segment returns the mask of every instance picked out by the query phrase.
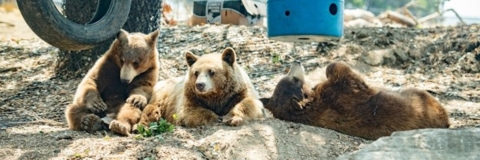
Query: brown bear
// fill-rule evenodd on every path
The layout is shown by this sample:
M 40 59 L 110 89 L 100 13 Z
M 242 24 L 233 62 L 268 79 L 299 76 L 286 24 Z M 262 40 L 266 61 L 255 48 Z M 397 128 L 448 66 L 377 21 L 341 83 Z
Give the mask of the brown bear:
M 114 120 L 110 124 L 109 129 L 120 134 L 127 135 L 134 123 L 135 125 L 140 118 L 141 110 L 146 106 L 151 96 L 154 86 L 158 80 L 159 67 L 158 54 L 156 46 L 159 30 L 155 31 L 147 35 L 140 33 L 129 33 L 121 29 L 107 52 L 97 60 L 93 67 L 89 70 L 78 86 L 72 103 L 68 105 L 65 111 L 66 119 L 71 130 L 81 130 L 91 132 L 106 128 L 103 124 L 101 118 L 108 114 L 112 116 Z
M 153 96 L 151 103 L 160 107 L 161 114 L 163 118 L 172 123 L 189 127 L 204 125 L 219 121 L 221 118 L 226 124 L 234 126 L 242 125 L 245 121 L 263 118 L 263 106 L 255 89 L 249 77 L 242 67 L 236 63 L 236 52 L 231 48 L 227 48 L 220 54 L 213 53 L 211 54 L 206 54 L 200 57 L 192 53 L 187 51 L 185 55 L 186 62 L 189 68 L 185 76 L 173 78 L 158 82 L 155 88 L 154 98 Z M 176 113 L 177 118 L 173 117 Z
M 346 134 L 361 137 L 367 139 L 377 139 L 383 136 L 389 136 L 392 132 L 424 128 L 449 128 L 448 114 L 439 102 L 426 91 L 411 88 L 396 92 L 373 88 L 366 84 L 364 80 L 347 65 L 342 62 L 334 62 L 327 66 L 326 71 L 327 80 L 318 84 L 312 89 L 305 84 L 304 73 L 304 69 L 300 63 L 294 63 L 289 72 L 277 85 L 271 98 L 260 98 L 265 107 L 272 112 L 273 116 L 279 119 L 332 129 Z

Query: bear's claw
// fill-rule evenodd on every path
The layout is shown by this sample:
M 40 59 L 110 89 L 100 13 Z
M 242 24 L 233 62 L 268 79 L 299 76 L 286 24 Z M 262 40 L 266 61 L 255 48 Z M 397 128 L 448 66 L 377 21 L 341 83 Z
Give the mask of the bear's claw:
M 128 127 L 123 124 L 120 121 L 114 120 L 110 123 L 109 129 L 114 132 L 122 135 L 129 136 L 130 136 L 130 132 Z
M 107 110 L 107 105 L 100 97 L 96 97 L 94 98 L 93 98 L 89 101 L 87 103 L 87 107 L 94 113 L 99 113 L 104 111 Z
M 83 116 L 81 119 L 81 124 L 80 126 L 82 130 L 89 132 L 93 132 L 99 130 L 103 128 L 102 121 L 98 116 L 93 114 L 88 114 L 90 115 Z
M 244 121 L 242 117 L 237 116 L 233 116 L 233 117 L 226 120 L 225 123 L 231 126 L 237 126 L 242 125 Z
M 143 109 L 147 104 L 147 98 L 141 95 L 131 95 L 126 101 L 126 102 L 131 104 L 141 109 Z

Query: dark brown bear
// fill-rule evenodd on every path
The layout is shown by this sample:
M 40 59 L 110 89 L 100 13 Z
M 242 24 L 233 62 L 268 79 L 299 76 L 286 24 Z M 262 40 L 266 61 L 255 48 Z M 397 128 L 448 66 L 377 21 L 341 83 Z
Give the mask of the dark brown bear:
M 300 63 L 294 63 L 289 72 L 277 85 L 271 98 L 262 98 L 261 100 L 265 107 L 273 113 L 274 117 L 284 120 L 332 129 L 343 133 L 368 139 L 377 139 L 383 136 L 389 136 L 392 132 L 424 128 L 449 128 L 449 122 L 447 113 L 440 103 L 432 96 L 425 91 L 411 88 L 396 92 L 376 89 L 367 85 L 361 77 L 357 74 L 348 66 L 341 62 L 335 62 L 326 67 L 326 72 L 327 80 L 316 85 L 312 90 L 305 84 L 304 77 L 304 70 Z

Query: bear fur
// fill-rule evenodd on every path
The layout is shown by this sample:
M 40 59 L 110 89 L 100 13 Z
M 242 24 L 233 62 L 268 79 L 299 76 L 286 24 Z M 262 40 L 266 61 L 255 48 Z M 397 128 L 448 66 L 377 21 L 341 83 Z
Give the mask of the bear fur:
M 279 119 L 332 129 L 346 134 L 361 137 L 367 139 L 377 139 L 383 136 L 389 136 L 392 132 L 425 128 L 449 128 L 449 118 L 447 112 L 437 100 L 427 92 L 412 88 L 405 89 L 399 92 L 396 92 L 373 88 L 366 84 L 364 80 L 347 65 L 342 62 L 334 62 L 327 66 L 326 71 L 327 80 L 318 84 L 312 89 L 305 83 L 304 70 L 300 63 L 294 63 L 289 72 L 277 85 L 271 98 L 262 98 L 261 100 L 265 107 L 272 112 L 273 116 Z
M 206 54 L 200 57 L 192 53 L 187 51 L 185 55 L 186 62 L 189 68 L 185 76 L 168 79 L 157 83 L 151 103 L 159 107 L 161 112 L 162 117 L 171 123 L 188 127 L 192 127 L 209 124 L 220 121 L 222 118 L 224 123 L 233 126 L 241 125 L 246 121 L 263 118 L 263 106 L 255 89 L 249 77 L 242 67 L 236 63 L 236 52 L 231 48 L 226 48 L 222 54 Z
M 87 73 L 78 86 L 72 103 L 68 105 L 65 111 L 66 119 L 71 130 L 78 130 L 91 132 L 107 128 L 100 118 L 107 115 L 112 116 L 114 120 L 110 124 L 108 128 L 117 133 L 128 135 L 133 125 L 137 123 L 140 118 L 141 111 L 147 104 L 151 96 L 154 86 L 158 80 L 159 67 L 158 54 L 156 46 L 159 30 L 155 31 L 147 35 L 140 33 L 129 33 L 121 29 L 107 52 L 103 56 L 99 58 L 91 69 Z

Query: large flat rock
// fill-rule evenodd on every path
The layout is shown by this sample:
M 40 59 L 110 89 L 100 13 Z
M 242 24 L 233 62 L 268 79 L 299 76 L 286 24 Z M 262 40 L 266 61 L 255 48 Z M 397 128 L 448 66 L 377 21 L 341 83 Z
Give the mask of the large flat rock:
M 388 137 L 383 137 L 357 151 L 340 156 L 336 159 L 342 160 L 365 159 L 371 160 L 378 159 L 414 160 L 437 160 L 444 159 L 455 160 L 472 159 L 480 159 L 480 128 L 466 128 L 464 129 L 426 129 L 397 132 Z

